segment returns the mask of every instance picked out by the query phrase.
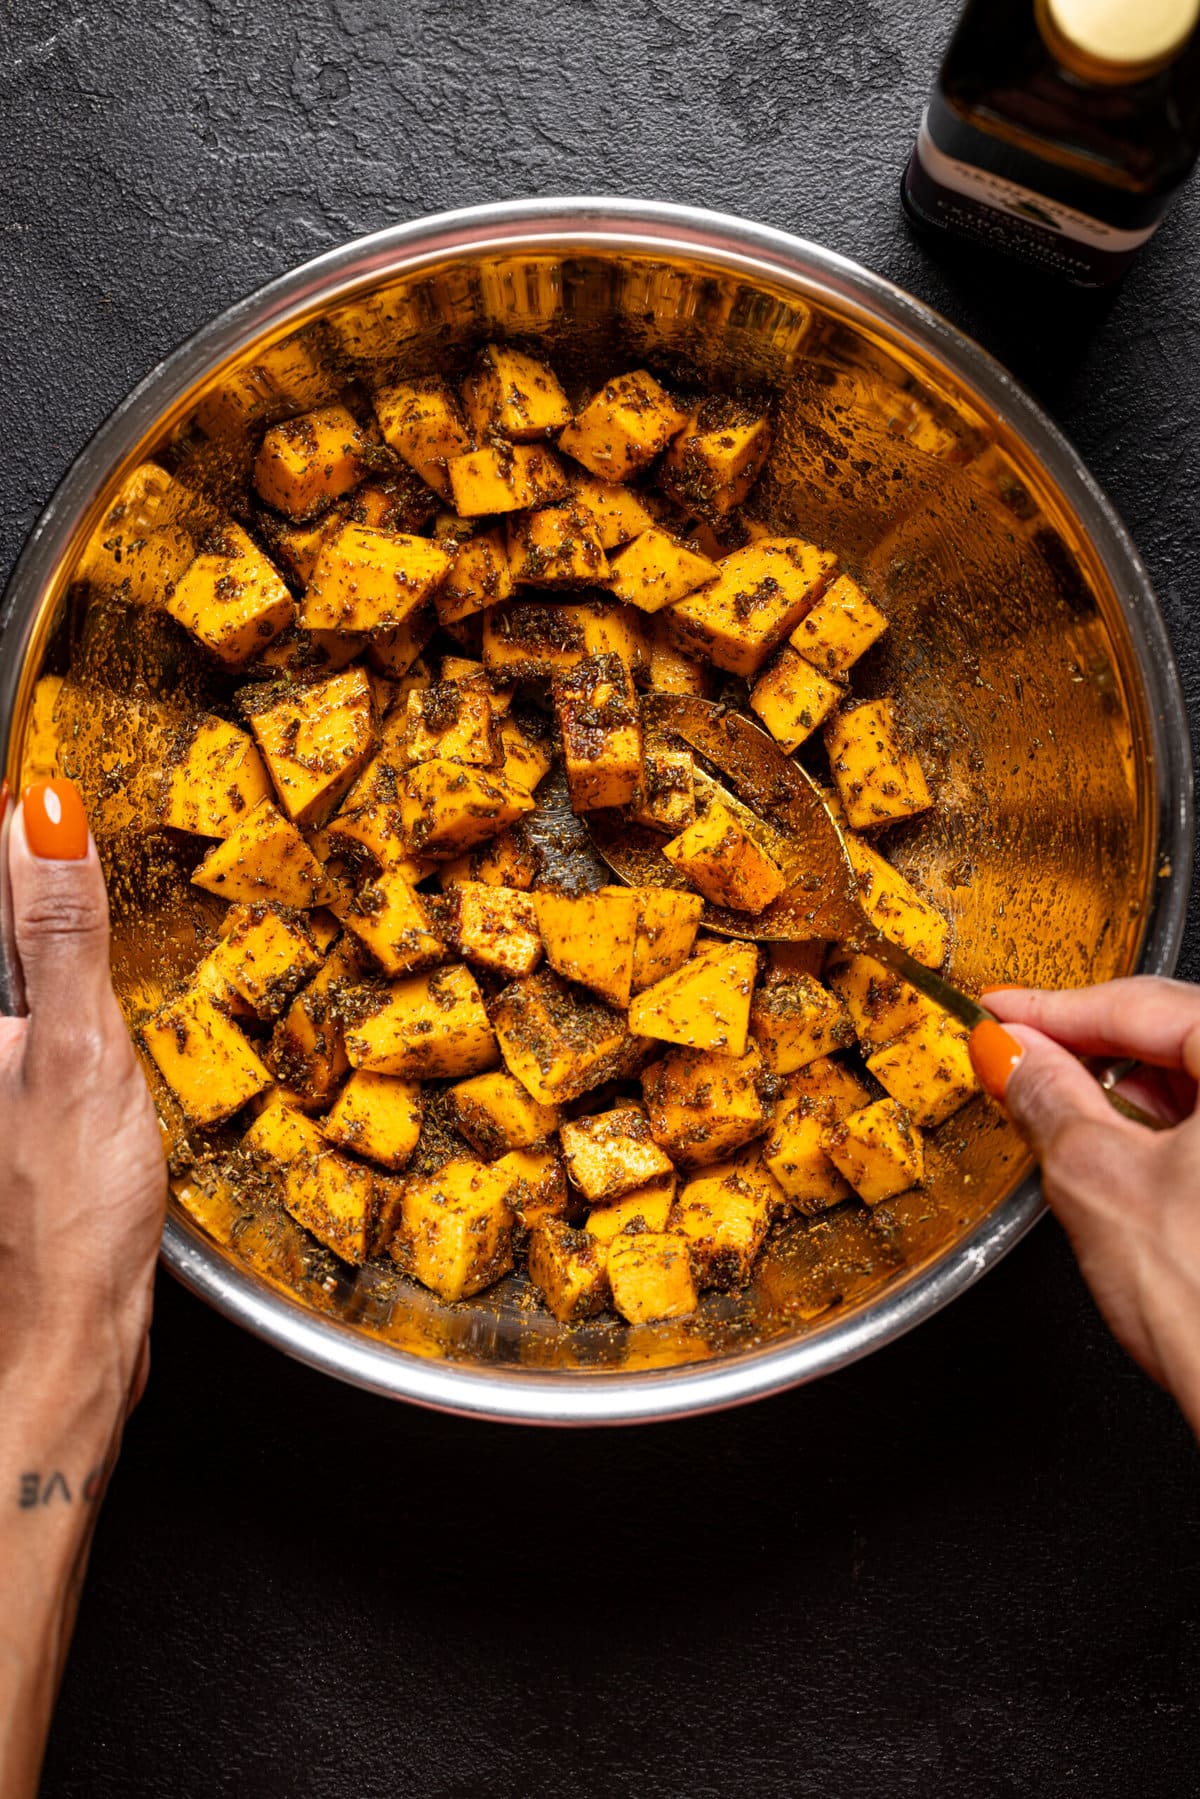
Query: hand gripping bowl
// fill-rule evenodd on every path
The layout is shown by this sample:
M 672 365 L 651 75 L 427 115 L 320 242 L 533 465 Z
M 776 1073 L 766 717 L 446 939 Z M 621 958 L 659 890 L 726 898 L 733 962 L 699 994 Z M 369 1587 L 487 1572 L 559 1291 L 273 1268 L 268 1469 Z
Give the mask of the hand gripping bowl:
M 899 691 L 938 783 L 936 811 L 891 836 L 889 852 L 953 919 L 952 979 L 969 989 L 1000 980 L 1069 985 L 1136 970 L 1171 972 L 1178 952 L 1191 862 L 1190 761 L 1184 711 L 1167 638 L 1145 573 L 1112 510 L 1053 425 L 981 350 L 904 294 L 842 259 L 779 232 L 694 210 L 623 200 L 545 200 L 473 209 L 399 226 L 332 251 L 233 307 L 152 372 L 78 458 L 36 528 L 10 581 L 0 659 L 0 741 L 10 779 L 18 779 L 37 677 L 46 669 L 68 676 L 59 701 L 64 765 L 82 781 L 111 882 L 115 978 L 130 1013 L 144 1012 L 178 968 L 191 923 L 186 879 L 164 880 L 152 830 L 156 748 L 194 677 L 144 605 L 211 520 L 238 507 L 257 427 L 311 406 L 348 381 L 454 365 L 468 345 L 498 335 L 540 340 L 567 374 L 599 376 L 642 364 L 698 382 L 771 390 L 778 406 L 776 445 L 755 505 L 768 522 L 838 549 L 847 567 L 884 595 L 893 621 L 865 676 L 865 691 Z M 282 1212 L 250 1208 L 184 1171 L 176 1177 L 162 1253 L 177 1276 L 228 1316 L 307 1363 L 375 1391 L 470 1415 L 554 1423 L 641 1421 L 709 1410 L 784 1388 L 855 1360 L 937 1310 L 1007 1251 L 1039 1214 L 1039 1187 L 1021 1143 L 981 1098 L 933 1133 L 929 1184 L 872 1213 L 853 1205 L 796 1225 L 768 1249 L 746 1294 L 709 1295 L 694 1318 L 655 1326 L 557 1325 L 514 1276 L 459 1307 L 375 1267 L 353 1275 L 319 1254 Z

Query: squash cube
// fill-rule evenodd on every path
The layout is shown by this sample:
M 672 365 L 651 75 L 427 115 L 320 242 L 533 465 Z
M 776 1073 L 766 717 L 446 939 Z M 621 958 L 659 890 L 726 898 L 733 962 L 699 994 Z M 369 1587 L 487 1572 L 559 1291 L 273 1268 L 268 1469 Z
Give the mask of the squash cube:
M 648 684 L 653 691 L 709 697 L 715 688 L 710 668 L 705 660 L 685 653 L 674 643 L 669 623 L 669 614 L 662 614 L 653 618 L 649 660 Z
M 487 695 L 495 713 L 499 716 L 509 713 L 513 697 L 513 686 L 501 686 L 494 683 L 491 675 L 482 661 L 448 655 L 442 658 L 440 676 L 442 681 L 454 683 L 471 691 L 483 692 Z
M 298 1094 L 304 1104 L 319 1107 L 327 1104 L 350 1067 L 344 1043 L 343 1011 L 348 995 L 362 977 L 362 958 L 353 940 L 345 937 L 338 942 L 318 974 L 294 1000 L 273 1034 L 270 1056 L 271 1064 L 278 1078 Z
M 367 659 L 371 667 L 387 677 L 398 679 L 404 677 L 417 661 L 436 629 L 437 621 L 433 606 L 415 610 L 403 623 L 388 630 L 375 633 L 370 637 L 367 649 Z
M 687 415 L 647 371 L 637 370 L 607 382 L 576 417 L 564 427 L 559 439 L 559 446 L 595 476 L 606 481 L 621 481 L 648 465 L 686 424 Z
M 423 901 L 402 874 L 393 870 L 383 874 L 378 881 L 363 888 L 343 914 L 344 926 L 370 951 L 385 973 L 394 976 L 416 973 L 445 959 L 445 944 L 435 932 Z
M 541 1104 L 532 1098 L 521 1083 L 504 1070 L 494 1070 L 458 1083 L 448 1089 L 448 1102 L 457 1128 L 477 1152 L 488 1161 L 536 1144 L 559 1128 L 558 1106 Z
M 833 581 L 791 634 L 789 641 L 794 649 L 830 680 L 844 679 L 849 669 L 886 630 L 888 621 L 850 576 L 842 575 Z
M 753 686 L 750 696 L 750 705 L 782 748 L 789 753 L 797 749 L 830 714 L 843 696 L 841 690 L 786 644 Z
M 763 1132 L 767 1119 L 758 1087 L 764 1069 L 757 1050 L 752 1044 L 741 1057 L 688 1049 L 673 1050 L 643 1074 L 643 1089 L 651 1134 L 675 1165 L 693 1167 L 721 1160 Z
M 630 671 L 616 654 L 584 657 L 575 667 L 554 675 L 553 695 L 572 809 L 577 812 L 627 805 L 635 799 L 642 778 L 642 734 L 639 708 Z
M 259 1018 L 275 1018 L 291 1000 L 298 988 L 313 976 L 321 965 L 321 957 L 304 916 L 286 913 L 271 904 L 231 907 L 220 943 L 211 958 L 223 978 Z
M 746 1049 L 751 1001 L 758 965 L 758 952 L 752 944 L 710 940 L 699 943 L 691 957 L 673 972 L 637 994 L 629 1005 L 629 1028 L 634 1033 L 696 1049 L 719 1051 L 730 1057 L 741 1057 Z
M 784 1090 L 805 1102 L 806 1108 L 831 1119 L 838 1119 L 864 1107 L 872 1099 L 872 1092 L 851 1066 L 833 1057 L 824 1057 L 808 1065 L 787 1079 Z
M 776 861 L 756 842 L 730 808 L 714 798 L 705 812 L 683 832 L 664 846 L 663 853 L 712 904 L 758 915 L 784 892 L 787 882 Z
M 609 567 L 596 527 L 586 513 L 567 502 L 513 515 L 508 520 L 506 550 L 513 583 L 533 587 L 559 587 L 603 585 L 608 581 Z
M 607 1112 L 563 1122 L 560 1128 L 560 1140 L 568 1177 L 590 1203 L 609 1201 L 673 1174 L 672 1161 L 653 1140 L 646 1114 L 637 1105 L 621 1105 Z
M 354 487 L 361 477 L 367 437 L 344 405 L 330 405 L 277 424 L 266 432 L 254 467 L 254 485 L 262 500 L 292 519 L 305 519 Z
M 766 1064 L 775 1074 L 788 1075 L 835 1050 L 852 1046 L 855 1040 L 854 1026 L 840 998 L 809 975 L 771 974 L 759 986 L 751 1003 L 750 1031 L 758 1044 Z
M 501 756 L 501 771 L 508 781 L 532 794 L 551 766 L 554 758 L 545 743 L 528 735 L 514 720 L 506 718 L 499 723 L 498 733 Z
M 273 1083 L 271 1075 L 245 1037 L 209 994 L 194 989 L 169 1003 L 142 1027 L 143 1042 L 191 1124 L 207 1128 L 224 1120 Z
M 570 488 L 561 464 L 550 450 L 536 445 L 513 445 L 495 439 L 483 447 L 451 459 L 446 466 L 455 510 L 464 518 L 507 513 L 544 505 L 566 498 Z
M 402 748 L 398 760 L 403 767 L 434 760 L 490 767 L 501 761 L 500 736 L 490 698 L 484 693 L 467 689 L 445 680 L 426 687 L 411 689 L 407 695 L 404 712 L 388 720 L 384 736 L 385 745 L 391 740 L 390 728 L 395 719 Z
M 695 795 L 695 764 L 691 752 L 647 745 L 644 749 L 642 786 L 631 809 L 630 817 L 637 823 L 678 835 L 694 822 L 696 814 Z
M 689 1246 L 693 1271 L 698 1285 L 729 1290 L 747 1286 L 774 1212 L 785 1199 L 757 1149 L 748 1156 L 721 1163 L 690 1179 L 679 1193 L 670 1220 L 670 1229 L 685 1238 Z
M 513 579 L 504 538 L 499 529 L 465 536 L 458 542 L 441 537 L 442 546 L 452 555 L 450 570 L 433 596 L 439 624 L 445 627 L 506 601 L 512 593 Z M 455 524 L 470 527 L 468 522 L 455 520 Z M 452 679 L 443 666 L 443 679 Z
M 924 1177 L 924 1152 L 922 1136 L 904 1107 L 890 1098 L 876 1102 L 827 1127 L 822 1141 L 825 1153 L 866 1204 L 876 1205 L 920 1183 Z
M 606 1263 L 614 1308 L 630 1323 L 641 1324 L 687 1315 L 696 1309 L 697 1295 L 691 1269 L 687 1240 L 677 1234 L 645 1232 L 619 1235 L 611 1242 Z
M 893 700 L 864 701 L 844 708 L 826 726 L 824 736 L 832 773 L 848 824 L 855 830 L 912 816 L 933 803 L 921 764 L 899 731 Z
M 548 1105 L 569 1101 L 625 1071 L 633 1046 L 624 1016 L 590 994 L 570 985 L 552 970 L 544 970 L 506 986 L 493 1005 L 493 1025 L 506 1066 L 537 1102 Z
M 797 538 L 764 538 L 723 558 L 716 579 L 681 599 L 664 615 L 676 643 L 685 653 L 714 662 L 721 669 L 752 678 L 820 596 L 836 556 Z
M 349 521 L 389 535 L 422 535 L 437 511 L 438 499 L 424 480 L 407 466 L 388 475 L 380 476 L 359 486 L 339 505 L 338 510 Z
M 395 1171 L 404 1167 L 416 1148 L 422 1125 L 421 1089 L 419 1082 L 360 1070 L 350 1076 L 324 1122 L 325 1135 L 345 1149 Z
M 666 1230 L 674 1199 L 678 1176 L 672 1170 L 612 1201 L 596 1205 L 590 1211 L 584 1227 L 591 1236 L 606 1244 L 624 1232 L 662 1232 Z
M 603 549 L 608 552 L 631 540 L 654 525 L 661 502 L 622 484 L 604 481 L 583 473 L 572 473 L 572 504 L 593 522 Z
M 610 587 L 615 596 L 647 613 L 653 613 L 683 598 L 692 591 L 717 577 L 719 570 L 709 559 L 694 552 L 682 541 L 661 528 L 652 527 L 645 530 L 612 560 Z
M 292 597 L 281 575 L 240 526 L 231 523 L 210 542 L 210 547 L 198 554 L 176 581 L 164 604 L 168 613 L 226 665 L 235 668 L 246 663 L 291 624 L 295 610 Z
M 406 978 L 382 989 L 360 989 L 355 998 L 354 1016 L 345 1023 L 345 1045 L 351 1066 L 372 1072 L 417 1078 L 461 1078 L 493 1067 L 498 1059 L 496 1041 L 479 988 L 469 970 L 461 964 Z
M 267 772 L 250 735 L 214 715 L 200 715 L 181 733 L 167 754 L 162 824 L 197 835 L 222 838 L 261 801 L 270 799 L 272 791 Z
M 658 482 L 675 500 L 704 516 L 723 517 L 747 497 L 766 460 L 771 444 L 770 422 L 764 414 L 730 396 L 713 395 L 694 411 L 669 449 Z
M 857 878 L 859 893 L 871 922 L 882 935 L 906 948 L 917 960 L 930 967 L 939 967 L 945 958 L 949 936 L 949 925 L 944 916 L 912 886 L 906 878 L 870 845 L 847 832 L 844 837 L 848 856 Z
M 703 902 L 698 896 L 665 888 L 639 886 L 628 890 L 637 898 L 638 916 L 632 975 L 632 992 L 640 993 L 682 966 L 691 955 L 703 910 Z M 626 891 L 619 888 L 600 890 L 605 893 Z
M 565 603 L 526 600 L 488 609 L 483 615 L 482 646 L 483 660 L 495 679 L 507 682 L 542 679 L 572 668 L 585 656 L 617 654 L 632 674 L 638 675 L 650 666 L 637 610 L 612 601 L 569 602 Z
M 423 763 L 408 772 L 400 802 L 405 839 L 414 851 L 438 859 L 455 856 L 512 824 L 536 806 L 532 796 L 496 770 L 484 771 L 437 758 Z
M 429 601 L 449 573 L 454 559 L 442 546 L 424 537 L 389 533 L 347 521 L 324 540 L 301 604 L 300 621 L 304 629 L 343 632 L 376 632 L 401 627 Z
M 576 896 L 544 890 L 531 896 L 537 924 L 550 966 L 562 975 L 596 991 L 611 1004 L 622 1009 L 629 1006 L 638 926 L 639 900 L 632 889 L 610 888 Z
M 449 943 L 467 960 L 510 978 L 531 974 L 541 961 L 543 948 L 533 899 L 527 893 L 478 881 L 462 881 L 451 886 L 439 908 L 440 927 Z
M 290 1102 L 283 1090 L 277 1088 L 264 1096 L 260 1109 L 241 1139 L 241 1148 L 254 1156 L 284 1167 L 302 1155 L 318 1156 L 327 1143 L 321 1127 Z
M 308 826 L 322 822 L 351 787 L 371 754 L 374 728 L 371 689 L 364 670 L 355 668 L 317 682 L 280 691 L 274 683 L 263 690 L 242 691 L 242 703 L 285 813 L 295 823 Z
M 866 1065 L 888 1094 L 906 1109 L 918 1126 L 932 1127 L 944 1121 L 980 1090 L 968 1052 L 969 1031 L 957 1020 L 943 1013 L 920 1021 L 870 1057 Z
M 573 1229 L 553 1217 L 537 1222 L 530 1236 L 528 1266 L 530 1279 L 554 1317 L 563 1323 L 577 1323 L 603 1310 L 609 1301 L 606 1249 L 592 1234 Z
M 870 956 L 859 954 L 835 955 L 828 965 L 826 977 L 830 986 L 841 998 L 849 1014 L 859 1041 L 869 1050 L 880 1048 L 924 1020 L 936 1020 L 943 1015 L 938 1008 L 893 971 Z
M 551 436 L 571 420 L 571 408 L 559 381 L 547 364 L 525 353 L 503 345 L 493 344 L 483 347 L 462 388 L 464 408 L 478 439 L 494 434 L 513 442 L 533 441 Z
M 857 1106 L 809 1096 L 790 1083 L 773 1111 L 770 1128 L 762 1148 L 765 1164 L 793 1209 L 810 1216 L 850 1197 L 852 1190 L 826 1153 L 823 1141 L 828 1129 Z M 870 1100 L 866 1089 L 856 1082 L 861 1092 L 857 1107 Z
M 294 825 L 284 818 L 270 800 L 263 799 L 208 853 L 190 878 L 194 884 L 229 901 L 250 903 L 271 902 L 303 909 L 322 904 L 326 886 L 325 872 Z
M 523 1229 L 530 1230 L 544 1220 L 563 1217 L 569 1207 L 565 1175 L 560 1161 L 552 1148 L 543 1144 L 511 1151 L 492 1164 L 493 1170 L 507 1182 L 506 1200 Z
M 372 399 L 383 438 L 398 456 L 443 497 L 449 496 L 448 461 L 471 450 L 471 437 L 462 417 L 456 397 L 447 383 L 437 377 L 425 377 L 380 388 Z
M 513 1214 L 506 1201 L 507 1186 L 503 1178 L 485 1164 L 464 1157 L 447 1163 L 437 1173 L 406 1181 L 403 1191 L 400 1226 L 391 1248 L 392 1256 L 407 1273 L 449 1303 L 464 1299 L 488 1287 L 511 1269 Z
M 540 868 L 540 856 L 525 834 L 522 824 L 518 822 L 467 855 L 439 866 L 439 883 L 445 891 L 460 882 L 473 880 L 492 886 L 507 887 L 526 892 L 532 887 Z
M 286 1164 L 281 1199 L 290 1215 L 342 1260 L 358 1267 L 374 1251 L 382 1194 L 371 1171 L 325 1143 L 319 1151 L 303 1151 Z

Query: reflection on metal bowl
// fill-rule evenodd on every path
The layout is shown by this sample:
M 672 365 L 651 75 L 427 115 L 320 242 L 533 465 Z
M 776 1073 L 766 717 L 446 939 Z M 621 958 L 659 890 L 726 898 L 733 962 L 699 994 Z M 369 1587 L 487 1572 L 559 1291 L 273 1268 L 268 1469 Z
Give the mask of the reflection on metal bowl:
M 1190 763 L 1182 704 L 1165 634 L 1144 571 L 1108 505 L 1050 423 L 977 348 L 904 295 L 843 260 L 776 232 L 696 211 L 634 202 L 549 200 L 476 209 L 399 227 L 334 251 L 239 304 L 156 369 L 80 456 L 38 526 L 13 577 L 0 660 L 0 734 L 10 774 L 19 774 L 40 673 L 64 675 L 56 706 L 65 767 L 82 781 L 111 879 L 117 985 L 131 1018 L 141 1017 L 194 954 L 206 903 L 153 823 L 162 743 L 204 689 L 204 675 L 144 601 L 177 573 L 207 526 L 239 509 L 262 425 L 394 372 L 456 369 L 471 346 L 493 335 L 536 339 L 575 378 L 641 365 L 694 382 L 771 392 L 778 414 L 775 448 L 753 506 L 766 523 L 838 549 L 845 566 L 886 599 L 892 628 L 864 666 L 859 692 L 900 692 L 937 785 L 937 809 L 889 836 L 889 852 L 953 920 L 952 979 L 971 990 L 998 980 L 1064 985 L 1175 964 L 1191 859 Z M 661 1418 L 732 1404 L 812 1377 L 866 1353 L 937 1309 L 1006 1251 L 1036 1217 L 1041 1202 L 1025 1150 L 994 1109 L 980 1099 L 931 1134 L 929 1184 L 871 1212 L 849 1205 L 795 1225 L 771 1244 L 745 1294 L 710 1294 L 695 1317 L 662 1326 L 556 1325 L 515 1275 L 468 1303 L 448 1307 L 389 1268 L 349 1272 L 317 1249 L 271 1200 L 229 1191 L 181 1153 L 163 1255 L 182 1280 L 232 1318 L 309 1363 L 377 1391 L 475 1415 L 565 1423 Z

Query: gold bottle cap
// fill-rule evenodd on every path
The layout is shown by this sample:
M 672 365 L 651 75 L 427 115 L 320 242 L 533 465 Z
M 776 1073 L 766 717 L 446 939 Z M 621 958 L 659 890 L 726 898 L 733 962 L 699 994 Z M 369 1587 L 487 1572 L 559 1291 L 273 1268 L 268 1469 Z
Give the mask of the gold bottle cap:
M 1149 74 L 1164 66 L 1182 49 L 1200 21 L 1200 0 L 1040 0 L 1038 11 L 1051 52 L 1085 78 L 1103 82 L 1126 83 Z

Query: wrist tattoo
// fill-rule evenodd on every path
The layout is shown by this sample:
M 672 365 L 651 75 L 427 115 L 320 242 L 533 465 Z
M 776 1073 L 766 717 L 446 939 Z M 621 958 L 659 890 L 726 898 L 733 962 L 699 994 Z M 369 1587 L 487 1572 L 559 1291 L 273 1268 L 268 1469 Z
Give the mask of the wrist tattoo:
M 59 1503 L 71 1504 L 78 1503 L 93 1504 L 101 1497 L 108 1470 L 102 1462 L 90 1469 L 79 1484 L 73 1488 L 64 1473 L 57 1469 L 47 1473 L 27 1470 L 18 1477 L 17 1504 L 19 1509 L 27 1510 Z

